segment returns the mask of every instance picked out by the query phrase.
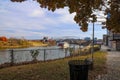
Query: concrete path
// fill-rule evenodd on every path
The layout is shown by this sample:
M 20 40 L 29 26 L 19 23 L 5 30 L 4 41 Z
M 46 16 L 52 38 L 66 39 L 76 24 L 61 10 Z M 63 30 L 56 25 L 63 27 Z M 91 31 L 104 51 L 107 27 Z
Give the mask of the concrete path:
M 109 52 L 108 53 L 107 58 L 107 67 L 108 71 L 107 74 L 101 75 L 98 76 L 97 79 L 94 80 L 120 80 L 120 52 L 116 51 L 107 51 L 108 48 L 104 46 L 100 47 L 103 48 L 100 50 L 105 51 Z

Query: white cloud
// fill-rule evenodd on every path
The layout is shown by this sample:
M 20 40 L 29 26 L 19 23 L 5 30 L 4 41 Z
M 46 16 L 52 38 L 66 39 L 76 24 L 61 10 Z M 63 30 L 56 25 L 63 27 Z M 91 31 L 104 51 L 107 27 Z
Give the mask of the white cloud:
M 73 19 L 75 14 L 69 15 L 71 14 L 66 14 L 60 17 L 59 18 L 60 22 L 69 23 L 70 24 L 74 24 L 75 22 Z
M 106 20 L 106 15 L 104 15 L 104 11 L 97 11 L 93 13 L 96 14 L 97 17 L 97 21 L 100 22 L 105 22 Z
M 32 14 L 31 12 L 30 15 L 32 17 L 44 17 L 45 14 L 44 11 L 43 11 L 39 9 L 37 10 L 33 10 Z
M 58 17 L 59 22 L 58 20 L 58 22 L 64 23 L 75 24 L 75 21 L 73 19 L 75 15 L 75 13 L 70 14 L 67 7 L 63 8 L 65 9 L 59 9 L 55 11 L 55 14 L 61 15 Z

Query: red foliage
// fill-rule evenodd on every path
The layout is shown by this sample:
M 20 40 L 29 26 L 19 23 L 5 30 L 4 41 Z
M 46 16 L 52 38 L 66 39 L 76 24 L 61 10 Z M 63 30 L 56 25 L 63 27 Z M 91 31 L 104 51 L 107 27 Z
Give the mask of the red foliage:
M 1 38 L 0 36 L 0 41 L 2 41 L 6 42 L 7 40 L 8 39 L 4 36 L 2 36 Z

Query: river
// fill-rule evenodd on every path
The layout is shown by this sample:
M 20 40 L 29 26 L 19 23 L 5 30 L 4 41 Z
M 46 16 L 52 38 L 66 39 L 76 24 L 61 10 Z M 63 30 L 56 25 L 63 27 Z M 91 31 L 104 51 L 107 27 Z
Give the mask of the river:
M 0 53 L 0 64 L 10 63 L 13 58 L 13 62 L 15 63 L 28 62 L 33 60 L 34 59 L 31 55 L 31 50 L 37 50 L 39 52 L 36 58 L 38 61 L 52 60 L 66 57 L 70 56 L 70 52 L 69 49 L 61 49 L 61 48 L 57 46 L 54 46 L 50 47 L 35 47 L 25 48 L 17 49 L 13 49 L 13 53 L 11 57 L 11 50 L 6 49 L 8 50 L 1 50 Z M 79 48 L 79 46 L 72 45 L 71 47 L 75 49 Z

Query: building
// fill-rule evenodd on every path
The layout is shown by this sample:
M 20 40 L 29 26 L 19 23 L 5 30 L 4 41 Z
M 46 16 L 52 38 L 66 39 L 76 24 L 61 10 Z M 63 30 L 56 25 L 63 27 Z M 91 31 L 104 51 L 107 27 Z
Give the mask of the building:
M 110 31 L 107 31 L 107 35 L 104 35 L 103 37 L 104 45 L 108 46 L 113 50 L 120 50 L 120 33 L 114 33 Z
M 103 35 L 103 45 L 108 46 L 108 36 L 107 35 Z
M 69 48 L 70 47 L 68 42 L 58 42 L 60 43 L 56 44 L 62 48 Z
M 85 37 L 84 40 L 86 41 L 90 41 L 91 40 L 90 37 Z

